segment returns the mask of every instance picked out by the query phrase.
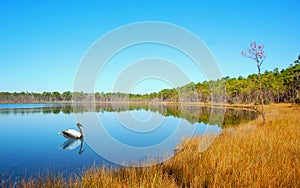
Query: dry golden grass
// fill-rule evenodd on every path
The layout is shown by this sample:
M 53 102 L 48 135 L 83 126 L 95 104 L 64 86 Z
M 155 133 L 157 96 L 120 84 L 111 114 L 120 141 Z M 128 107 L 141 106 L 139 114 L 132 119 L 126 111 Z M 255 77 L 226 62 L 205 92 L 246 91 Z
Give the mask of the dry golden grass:
M 156 165 L 143 168 L 134 168 L 108 169 L 104 167 L 100 168 L 92 168 L 84 172 L 81 177 L 67 180 L 60 178 L 52 177 L 48 177 L 42 180 L 30 180 L 21 182 L 20 187 L 300 187 L 300 106 L 284 105 L 271 105 L 266 107 L 266 125 L 261 125 L 261 118 L 234 128 L 227 128 L 222 133 L 205 152 L 200 152 L 199 147 L 207 138 L 203 137 L 194 138 L 175 156 L 170 160 L 161 165 Z
M 265 126 L 260 126 L 261 119 L 256 120 L 238 127 L 225 129 L 219 138 L 214 142 L 212 146 L 202 153 L 195 150 L 203 138 L 199 138 L 195 139 L 180 153 L 165 165 L 171 172 L 179 180 L 178 185 L 183 186 L 199 187 L 203 186 L 240 187 L 300 187 L 300 120 L 299 116 L 300 108 L 296 107 L 282 106 L 273 105 L 267 107 L 267 121 Z M 178 171 L 174 171 L 175 167 Z

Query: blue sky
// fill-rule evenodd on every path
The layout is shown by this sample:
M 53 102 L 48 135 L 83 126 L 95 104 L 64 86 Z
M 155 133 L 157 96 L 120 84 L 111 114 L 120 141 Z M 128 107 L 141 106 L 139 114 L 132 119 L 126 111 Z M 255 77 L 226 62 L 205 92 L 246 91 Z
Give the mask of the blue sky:
M 205 42 L 217 60 L 223 75 L 233 77 L 246 76 L 257 71 L 254 63 L 240 55 L 241 50 L 246 49 L 252 40 L 264 44 L 268 56 L 263 66 L 263 70 L 273 70 L 276 66 L 280 69 L 285 68 L 300 54 L 299 15 L 300 2 L 296 0 L 268 0 L 262 1 L 254 0 L 237 1 L 231 0 L 223 1 L 219 0 L 195 1 L 163 1 L 159 0 L 145 1 L 67 1 L 54 0 L 50 1 L 5 1 L 1 1 L 0 12 L 0 91 L 27 91 L 32 92 L 73 90 L 74 78 L 81 59 L 90 46 L 103 35 L 120 26 L 136 22 L 147 21 L 159 21 L 171 23 L 183 27 L 192 32 Z M 114 67 L 120 68 L 117 61 L 112 61 L 110 67 L 105 73 L 107 77 L 99 78 L 96 90 L 107 92 L 111 90 L 113 83 L 110 73 L 115 73 Z M 133 91 L 138 93 L 156 91 L 162 88 L 171 86 L 161 81 L 153 80 L 147 80 L 137 86 Z M 185 69 L 190 76 L 191 82 L 203 81 L 204 77 L 194 72 L 192 66 Z M 184 63 L 178 60 L 178 66 L 185 67 Z

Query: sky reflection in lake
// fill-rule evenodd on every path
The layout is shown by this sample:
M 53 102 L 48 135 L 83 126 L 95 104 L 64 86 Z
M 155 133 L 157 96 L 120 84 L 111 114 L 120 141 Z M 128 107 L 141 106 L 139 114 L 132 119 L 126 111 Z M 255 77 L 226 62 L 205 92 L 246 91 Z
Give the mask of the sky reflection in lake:
M 90 113 L 94 110 L 103 122 L 104 129 L 115 139 L 123 144 L 136 147 L 155 146 L 171 136 L 179 121 L 183 122 L 181 126 L 187 126 L 195 129 L 194 134 L 202 134 L 209 129 L 208 132 L 213 133 L 219 133 L 221 130 L 221 126 L 216 124 L 212 125 L 208 125 L 207 117 L 204 117 L 207 111 L 193 108 L 190 113 L 186 111 L 179 116 L 178 107 L 174 106 L 160 111 L 157 109 L 146 106 L 137 106 L 113 108 L 109 105 L 98 107 L 93 110 L 86 106 L 79 105 L 77 106 L 56 104 L 34 105 L 22 105 L 18 104 L 10 105 L 0 105 L 0 130 L 2 134 L 0 138 L 1 145 L 0 166 L 0 179 L 6 179 L 11 176 L 13 178 L 27 176 L 31 176 L 35 177 L 39 174 L 46 174 L 48 170 L 55 173 L 60 172 L 66 174 L 79 173 L 81 169 L 88 167 L 94 164 L 99 165 L 116 165 L 101 157 L 91 148 L 86 140 L 81 141 L 75 140 L 68 140 L 57 133 L 60 131 L 71 128 L 77 130 L 75 124 L 77 123 L 73 113 L 82 114 Z M 116 119 L 115 114 L 125 114 L 129 111 L 136 118 L 142 121 L 146 121 L 152 113 L 165 118 L 160 127 L 154 128 L 151 134 L 142 134 L 132 131 L 125 127 Z M 236 117 L 242 112 L 230 112 L 231 118 L 228 119 L 225 114 L 225 122 L 243 121 L 243 117 Z M 182 134 L 178 134 L 168 146 L 168 148 L 176 146 L 185 134 L 182 130 Z M 123 156 L 124 152 L 121 156 L 117 156 L 120 160 L 133 158 L 132 160 L 140 159 L 140 156 L 136 158 L 134 153 L 128 153 L 128 156 Z M 257 116 L 251 112 L 246 111 L 245 119 L 254 118 Z M 107 152 L 117 152 L 111 147 L 106 145 Z M 101 144 L 105 146 L 105 140 Z

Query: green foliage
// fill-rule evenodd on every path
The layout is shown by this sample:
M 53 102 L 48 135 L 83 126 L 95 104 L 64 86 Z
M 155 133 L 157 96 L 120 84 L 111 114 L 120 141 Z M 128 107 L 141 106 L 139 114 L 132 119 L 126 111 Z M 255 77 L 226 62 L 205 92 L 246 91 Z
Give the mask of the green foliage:
M 61 94 L 57 91 L 53 92 L 34 93 L 24 92 L 16 93 L 0 92 L 0 103 L 19 103 L 42 102 L 69 101 L 86 101 L 91 100 L 94 96 L 96 101 L 107 102 L 137 101 L 142 102 L 154 101 L 175 102 L 224 102 L 232 104 L 241 103 L 255 103 L 259 101 L 258 82 L 258 74 L 252 74 L 245 78 L 242 77 L 234 78 L 225 77 L 219 80 L 213 80 L 196 83 L 192 82 L 184 86 L 170 89 L 164 89 L 158 92 L 154 92 L 149 94 L 129 94 L 117 92 L 118 93 L 100 93 L 90 94 L 82 92 L 74 92 L 66 91 Z M 289 102 L 299 103 L 300 91 L 300 59 L 299 58 L 287 68 L 280 71 L 277 67 L 272 71 L 265 71 L 261 76 L 263 96 L 266 104 L 272 103 Z

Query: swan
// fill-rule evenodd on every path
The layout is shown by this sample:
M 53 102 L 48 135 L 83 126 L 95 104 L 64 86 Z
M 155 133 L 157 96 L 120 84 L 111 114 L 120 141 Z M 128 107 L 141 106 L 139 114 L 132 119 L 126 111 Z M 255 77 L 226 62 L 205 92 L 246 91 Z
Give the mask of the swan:
M 68 129 L 60 132 L 58 133 L 62 135 L 66 138 L 80 139 L 84 137 L 84 135 L 82 129 L 83 126 L 79 123 L 78 123 L 76 124 L 80 132 L 77 131 L 72 129 Z

